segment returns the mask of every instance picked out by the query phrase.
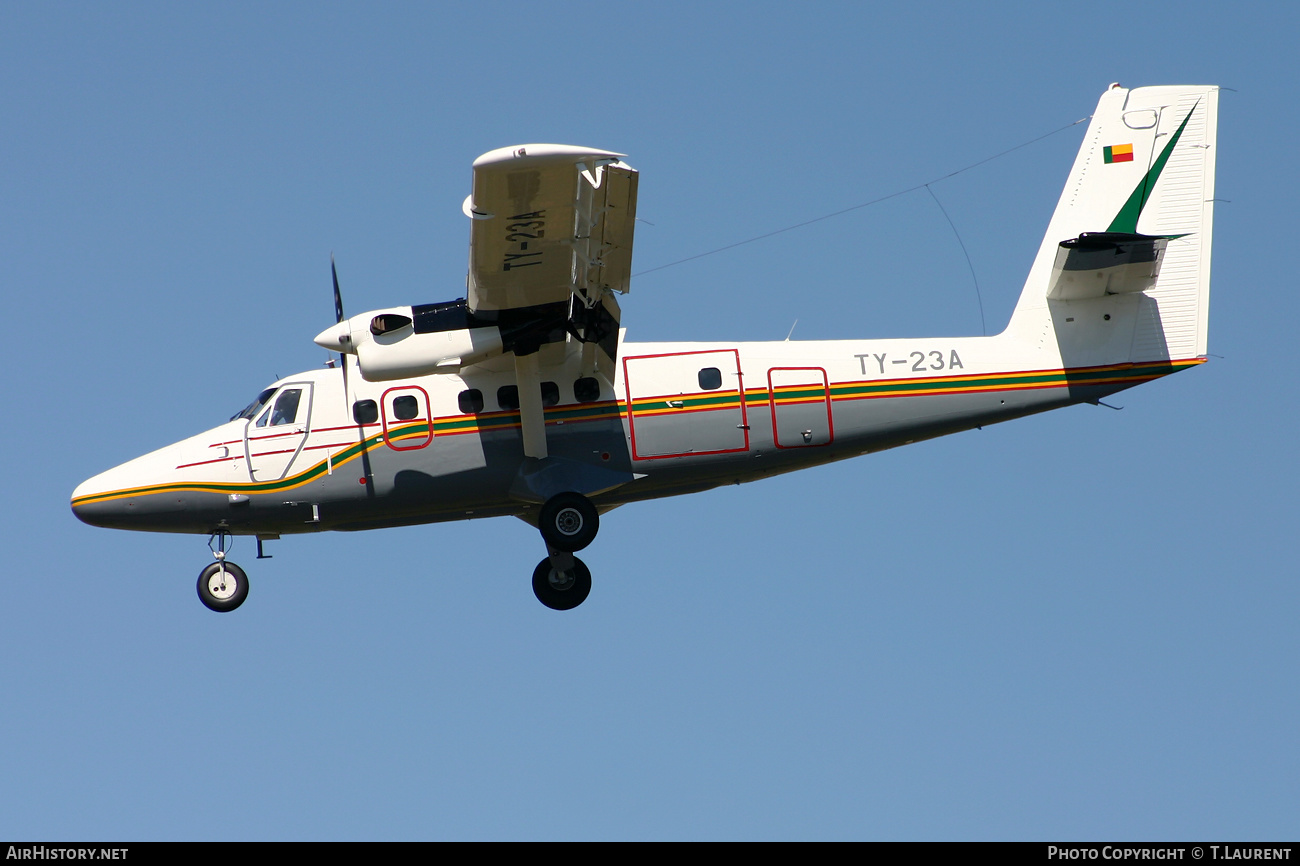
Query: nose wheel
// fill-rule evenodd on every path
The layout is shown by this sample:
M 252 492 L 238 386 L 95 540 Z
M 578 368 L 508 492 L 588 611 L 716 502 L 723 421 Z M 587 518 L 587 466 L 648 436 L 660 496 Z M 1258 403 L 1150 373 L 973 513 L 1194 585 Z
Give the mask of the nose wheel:
M 249 584 L 245 572 L 238 566 L 223 559 L 213 563 L 204 568 L 198 579 L 197 590 L 200 601 L 211 610 L 218 612 L 227 612 L 238 608 L 247 597 Z
M 201 571 L 197 583 L 197 591 L 200 601 L 211 610 L 218 612 L 227 612 L 238 608 L 247 597 L 249 585 L 246 573 L 237 565 L 225 559 L 229 534 L 225 530 L 213 534 L 209 541 L 209 546 L 216 560 Z

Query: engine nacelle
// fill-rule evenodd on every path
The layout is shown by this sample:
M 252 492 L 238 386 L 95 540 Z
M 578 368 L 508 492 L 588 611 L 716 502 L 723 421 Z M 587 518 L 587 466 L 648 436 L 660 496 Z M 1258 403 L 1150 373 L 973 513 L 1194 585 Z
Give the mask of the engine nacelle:
M 356 345 L 356 355 L 363 378 L 369 381 L 381 381 L 437 373 L 454 373 L 467 366 L 501 353 L 503 348 L 500 332 L 496 327 L 466 329 L 418 334 L 408 325 L 398 331 L 384 334 Z
M 383 381 L 437 373 L 454 373 L 467 366 L 501 354 L 504 348 L 500 329 L 494 325 L 464 327 L 472 322 L 463 315 L 463 306 L 451 304 L 393 308 L 368 312 L 351 318 L 328 329 L 316 337 L 315 342 L 325 348 L 354 355 L 363 378 L 369 381 Z

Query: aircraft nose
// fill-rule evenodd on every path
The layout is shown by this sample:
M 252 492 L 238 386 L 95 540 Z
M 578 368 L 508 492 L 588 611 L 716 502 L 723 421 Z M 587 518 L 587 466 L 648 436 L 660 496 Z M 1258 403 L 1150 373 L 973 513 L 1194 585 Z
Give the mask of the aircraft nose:
M 77 518 L 90 525 L 113 528 L 138 528 L 145 511 L 157 508 L 161 503 L 151 496 L 159 482 L 167 478 L 169 472 L 179 461 L 177 446 L 172 445 L 119 465 L 88 479 L 76 487 L 71 496 L 71 508 Z
M 145 531 L 202 532 L 230 517 L 230 484 L 248 483 L 249 474 L 242 466 L 245 420 L 239 419 L 148 453 L 87 479 L 72 492 L 70 504 L 72 512 L 79 520 L 94 526 Z
M 109 470 L 84 481 L 76 487 L 71 496 L 71 508 L 75 516 L 83 522 L 93 526 L 114 527 L 128 512 L 128 500 L 114 494 L 118 489 L 113 480 L 116 470 Z

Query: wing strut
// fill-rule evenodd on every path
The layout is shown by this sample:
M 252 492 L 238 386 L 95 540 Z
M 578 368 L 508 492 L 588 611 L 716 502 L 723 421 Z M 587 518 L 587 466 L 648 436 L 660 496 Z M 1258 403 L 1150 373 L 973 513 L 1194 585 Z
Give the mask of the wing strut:
M 535 351 L 526 354 L 516 354 L 514 362 L 518 396 L 524 456 L 545 459 L 548 455 L 545 427 L 545 419 L 541 391 L 541 382 L 539 370 L 539 352 Z

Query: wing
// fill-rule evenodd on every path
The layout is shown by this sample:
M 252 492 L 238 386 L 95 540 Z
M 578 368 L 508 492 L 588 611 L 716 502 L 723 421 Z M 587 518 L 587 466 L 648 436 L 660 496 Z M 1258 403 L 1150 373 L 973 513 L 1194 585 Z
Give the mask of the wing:
M 539 390 L 541 370 L 556 357 L 554 351 L 538 352 L 542 347 L 564 342 L 566 351 L 581 351 L 583 376 L 598 375 L 612 386 L 617 349 L 620 312 L 615 295 L 629 290 L 637 192 L 637 172 L 621 161 L 622 153 L 565 145 L 533 144 L 496 149 L 481 156 L 473 163 L 473 188 L 462 209 L 472 222 L 466 305 L 473 320 L 496 323 L 507 351 L 514 355 L 525 455 L 546 458 L 544 419 Z
M 366 381 L 383 381 L 481 367 L 499 371 L 514 365 L 525 456 L 542 459 L 547 456 L 544 410 L 540 388 L 543 371 L 569 362 L 580 352 L 580 378 L 599 377 L 612 390 L 619 334 L 620 311 L 614 295 L 629 291 L 638 174 L 613 152 L 564 145 L 534 144 L 493 150 L 474 161 L 473 191 L 462 208 L 473 221 L 466 300 L 374 311 L 343 321 L 336 282 L 336 310 L 339 322 L 316 337 L 318 345 L 354 356 Z
M 475 315 L 567 302 L 576 293 L 588 309 L 609 292 L 627 293 L 629 285 L 637 190 L 637 172 L 620 161 L 621 153 L 565 145 L 533 144 L 492 150 L 474 161 L 473 191 L 463 208 L 472 219 L 468 286 L 468 309 Z

